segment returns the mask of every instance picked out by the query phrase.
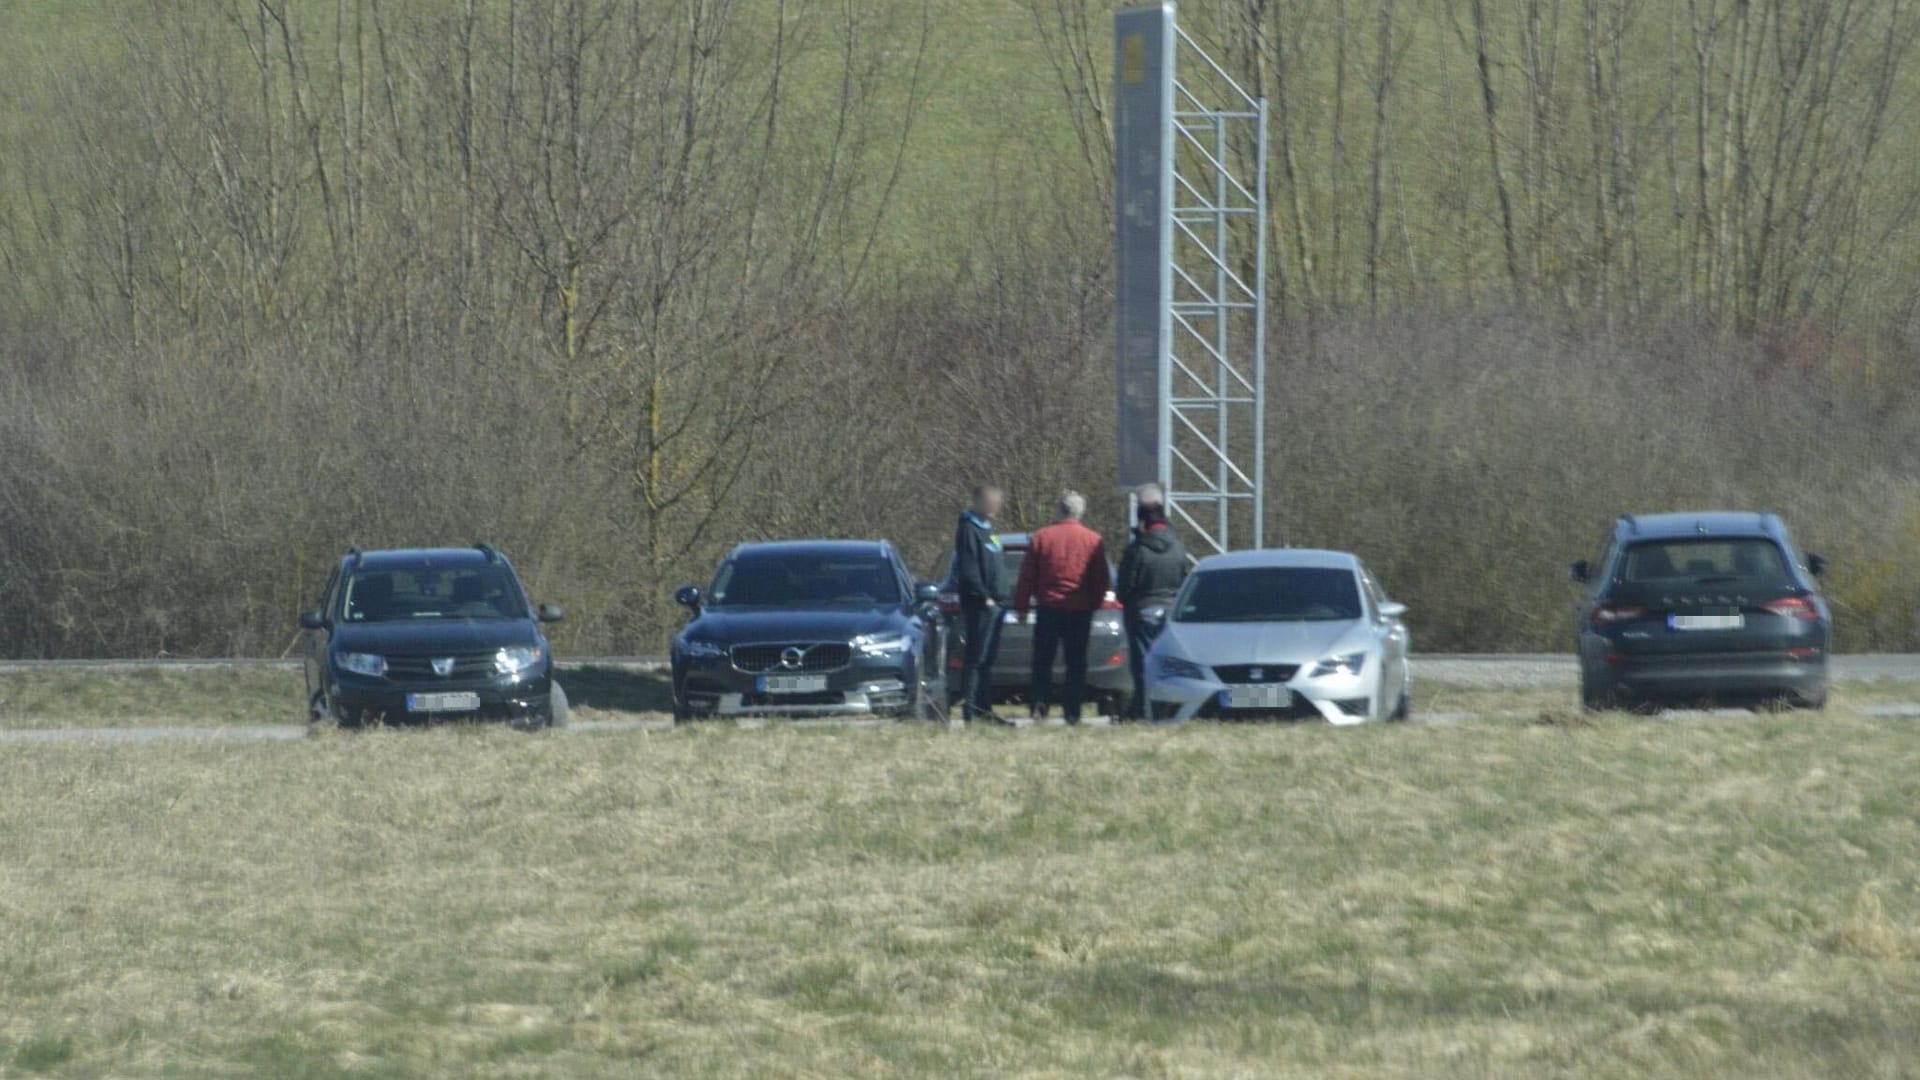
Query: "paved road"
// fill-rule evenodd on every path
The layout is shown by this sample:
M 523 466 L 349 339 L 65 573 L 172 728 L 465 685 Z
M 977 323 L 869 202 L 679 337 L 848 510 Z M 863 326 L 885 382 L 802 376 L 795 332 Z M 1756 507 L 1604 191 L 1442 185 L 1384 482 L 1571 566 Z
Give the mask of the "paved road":
M 1578 680 L 1574 658 L 1568 654 L 1418 654 L 1414 658 L 1420 678 L 1448 685 L 1499 688 L 1571 686 Z M 74 669 L 119 672 L 142 670 L 206 671 L 244 668 L 298 670 L 298 659 L 218 659 L 164 658 L 160 659 L 71 660 L 0 660 L 0 674 L 17 671 Z M 1852 654 L 1833 657 L 1833 677 L 1838 682 L 1920 681 L 1920 654 Z M 592 657 L 559 661 L 562 671 L 593 667 L 652 673 L 664 671 L 667 662 L 661 657 Z
M 1505 689 L 1576 686 L 1579 668 L 1571 654 L 1426 654 L 1414 656 L 1416 678 L 1445 685 Z M 1855 654 L 1834 656 L 1831 663 L 1832 680 L 1843 683 L 1866 683 L 1890 681 L 1920 681 L 1920 654 Z
M 1547 654 L 1456 655 L 1429 654 L 1415 657 L 1416 678 L 1432 683 L 1489 689 L 1572 688 L 1577 680 L 1577 668 L 1572 656 Z M 0 744 L 71 742 L 141 743 L 178 740 L 259 741 L 293 741 L 309 737 L 310 729 L 303 725 L 226 725 L 222 726 L 0 730 Z M 46 661 L 0 661 L 0 677 L 9 672 L 48 669 L 127 671 L 157 668 L 173 670 L 226 670 L 245 667 L 297 669 L 297 661 L 273 660 L 166 659 L 160 660 Z M 1862 654 L 1836 657 L 1833 662 L 1834 681 L 1852 683 L 1899 681 L 1920 682 L 1920 654 Z M 670 720 L 575 721 L 566 732 L 579 735 L 671 729 Z M 665 667 L 658 658 L 594 658 L 561 663 L 562 671 L 583 667 L 610 667 L 647 673 Z M 1864 708 L 1867 715 L 1920 719 L 1920 703 L 1881 703 Z M 1415 718 L 1426 723 L 1453 723 L 1475 718 L 1465 714 L 1428 714 Z M 825 721 L 805 722 L 810 725 L 854 727 L 874 726 L 875 721 Z M 1695 713 L 1666 714 L 1674 718 L 1691 718 Z

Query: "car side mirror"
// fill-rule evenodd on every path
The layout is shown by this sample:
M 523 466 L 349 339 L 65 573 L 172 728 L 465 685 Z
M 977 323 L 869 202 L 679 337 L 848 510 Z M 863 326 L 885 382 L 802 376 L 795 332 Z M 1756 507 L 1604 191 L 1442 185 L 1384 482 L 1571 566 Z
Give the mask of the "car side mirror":
M 675 594 L 675 602 L 696 614 L 700 611 L 703 598 L 702 590 L 696 585 L 687 585 L 680 588 Z
M 1154 604 L 1141 609 L 1139 615 L 1141 621 L 1152 627 L 1162 627 L 1167 620 L 1168 610 L 1166 606 L 1161 604 Z
M 1828 560 L 1820 554 L 1809 553 L 1807 557 L 1807 566 L 1810 573 L 1816 576 L 1822 575 L 1828 568 Z
M 942 591 L 940 584 L 922 581 L 916 584 L 914 590 L 915 604 L 938 606 Z
M 1571 564 L 1571 576 L 1574 581 L 1580 583 L 1588 583 L 1591 579 L 1591 564 L 1584 559 Z
M 298 622 L 300 627 L 307 630 L 321 630 L 327 627 L 328 621 L 321 611 L 315 610 L 307 610 L 299 613 Z
M 1379 612 L 1382 618 L 1389 620 L 1398 620 L 1404 618 L 1408 610 L 1406 605 L 1398 602 L 1384 602 L 1379 607 Z
M 536 618 L 543 623 L 552 623 L 562 621 L 566 615 L 565 609 L 560 605 L 549 603 L 539 604 L 536 610 Z

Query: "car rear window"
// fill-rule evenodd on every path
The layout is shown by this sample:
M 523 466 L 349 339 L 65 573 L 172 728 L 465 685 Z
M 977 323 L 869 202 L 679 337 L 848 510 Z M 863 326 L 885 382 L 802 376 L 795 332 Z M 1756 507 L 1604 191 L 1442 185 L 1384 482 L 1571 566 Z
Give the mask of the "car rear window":
M 1697 583 L 1704 581 L 1759 579 L 1780 581 L 1790 576 L 1781 548 L 1774 541 L 1764 538 L 1721 538 L 1703 537 L 1661 541 L 1643 541 L 1629 545 L 1625 550 L 1618 578 L 1623 582 L 1642 583 L 1683 581 Z

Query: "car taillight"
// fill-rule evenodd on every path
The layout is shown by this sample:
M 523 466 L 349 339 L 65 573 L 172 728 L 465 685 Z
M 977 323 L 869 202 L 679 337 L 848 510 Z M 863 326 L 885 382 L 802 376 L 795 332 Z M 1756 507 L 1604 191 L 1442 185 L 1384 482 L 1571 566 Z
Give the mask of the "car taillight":
M 1101 607 L 1104 610 L 1123 610 L 1123 605 L 1118 598 L 1115 592 L 1110 590 L 1105 593 Z
M 961 607 L 959 593 L 952 591 L 942 591 L 939 595 L 937 602 L 939 608 L 942 613 L 948 615 L 958 615 L 961 611 Z
M 1786 597 L 1763 604 L 1762 609 L 1775 614 L 1803 621 L 1816 621 L 1819 617 L 1819 613 L 1811 601 L 1803 597 Z
M 1595 608 L 1590 619 L 1595 627 L 1607 627 L 1642 617 L 1647 613 L 1647 609 L 1641 606 L 1623 605 L 1602 605 Z

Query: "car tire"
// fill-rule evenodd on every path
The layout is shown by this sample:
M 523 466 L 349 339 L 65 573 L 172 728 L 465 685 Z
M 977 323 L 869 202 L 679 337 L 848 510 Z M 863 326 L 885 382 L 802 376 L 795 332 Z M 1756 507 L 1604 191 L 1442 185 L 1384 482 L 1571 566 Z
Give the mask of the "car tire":
M 1400 722 L 1408 722 L 1411 718 L 1411 704 L 1410 687 L 1403 687 L 1402 691 L 1393 710 L 1388 717 L 1389 721 Z
M 1590 713 L 1603 712 L 1627 708 L 1629 703 L 1615 693 L 1596 689 L 1584 681 L 1581 685 L 1580 696 L 1583 711 Z
M 1821 712 L 1826 709 L 1829 697 L 1828 686 L 1822 685 L 1816 692 L 1804 694 L 1797 693 L 1788 695 L 1786 702 L 1790 708 L 1799 711 Z

